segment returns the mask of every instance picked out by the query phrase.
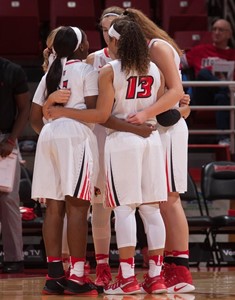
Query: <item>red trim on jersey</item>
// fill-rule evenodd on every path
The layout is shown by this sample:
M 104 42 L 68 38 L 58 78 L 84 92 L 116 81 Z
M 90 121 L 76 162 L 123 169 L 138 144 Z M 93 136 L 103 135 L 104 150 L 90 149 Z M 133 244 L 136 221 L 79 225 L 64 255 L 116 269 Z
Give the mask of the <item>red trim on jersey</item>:
M 109 200 L 108 203 L 109 201 L 109 206 L 112 207 L 116 207 L 115 202 L 112 196 L 112 194 L 110 188 L 109 182 L 107 180 L 107 195 Z
M 77 59 L 73 59 L 75 60 L 70 60 L 66 62 L 66 65 L 69 65 L 74 63 L 81 62 L 81 60 Z
M 106 57 L 110 58 L 108 51 L 108 50 L 107 46 L 105 49 L 104 47 L 104 53 Z
M 167 188 L 168 193 L 170 190 L 170 186 L 168 174 L 168 165 L 167 154 L 166 157 L 166 174 Z
M 91 196 L 89 192 L 90 184 L 89 185 L 89 180 L 88 171 L 87 173 L 88 165 L 86 168 L 86 174 L 84 180 L 83 187 L 82 185 L 82 190 L 80 194 L 80 197 L 78 197 L 84 200 L 90 200 L 90 196 Z

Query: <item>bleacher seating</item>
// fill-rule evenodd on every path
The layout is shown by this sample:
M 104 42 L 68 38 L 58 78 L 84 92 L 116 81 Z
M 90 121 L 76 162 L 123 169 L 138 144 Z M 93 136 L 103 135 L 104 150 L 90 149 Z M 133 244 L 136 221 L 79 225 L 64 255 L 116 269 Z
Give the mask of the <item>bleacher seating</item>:
M 123 7 L 124 9 L 132 7 L 130 8 L 133 8 L 140 9 L 143 13 L 147 15 L 148 17 L 153 18 L 153 13 L 152 8 L 150 4 L 151 1 L 149 0 L 145 1 L 141 0 L 131 0 L 127 1 L 119 0 L 105 0 L 105 8 L 112 6 L 116 6 Z
M 94 51 L 100 49 L 101 47 L 100 35 L 97 26 L 98 22 L 98 18 L 100 17 L 101 12 L 100 1 L 86 0 L 77 0 L 73 1 L 61 0 L 60 1 L 54 0 L 50 0 L 50 29 L 52 29 L 62 25 L 69 26 L 76 26 L 81 28 L 87 33 L 88 37 L 91 36 L 94 38 L 89 39 L 90 47 L 90 51 Z
M 37 0 L 22 0 L 14 1 L 4 0 L 0 0 L 0 37 L 1 41 L 0 48 L 0 55 L 10 59 L 13 58 L 26 58 L 37 57 L 41 54 L 42 48 L 41 50 L 40 34 L 38 2 Z
M 178 16 L 176 20 L 173 21 L 174 24 L 177 28 L 177 22 L 181 21 L 180 20 L 180 17 L 189 16 L 206 16 L 207 18 L 207 10 L 206 1 L 204 0 L 173 0 L 175 1 L 169 0 L 163 0 L 165 1 L 161 1 L 161 5 L 162 25 L 163 29 L 170 33 L 171 33 L 172 29 L 171 26 L 173 26 L 172 22 L 172 17 L 177 16 Z M 181 30 L 190 30 L 190 28 L 185 27 Z M 197 26 L 198 25 L 200 28 L 200 24 L 194 24 Z M 192 28 L 191 28 L 192 31 L 194 29 Z M 199 28 L 194 28 L 197 29 L 201 29 Z
M 191 15 L 173 15 L 170 17 L 168 30 L 167 31 L 170 35 L 171 37 L 175 38 L 175 32 L 180 31 L 192 31 L 196 30 L 203 31 L 207 31 L 208 29 L 208 19 L 207 15 L 198 15 L 195 14 Z
M 211 43 L 212 41 L 211 32 L 207 30 L 205 31 L 196 30 L 192 31 L 187 31 L 183 30 L 185 31 L 176 31 L 174 34 L 174 38 L 176 42 L 182 50 L 186 51 L 195 46 L 199 44 Z
M 56 1 L 58 0 L 50 0 L 50 25 L 51 29 L 63 25 L 68 25 L 81 27 L 84 30 L 95 30 L 97 23 L 97 16 L 96 11 L 97 9 L 93 0 L 76 0 L 72 1 L 64 0 Z

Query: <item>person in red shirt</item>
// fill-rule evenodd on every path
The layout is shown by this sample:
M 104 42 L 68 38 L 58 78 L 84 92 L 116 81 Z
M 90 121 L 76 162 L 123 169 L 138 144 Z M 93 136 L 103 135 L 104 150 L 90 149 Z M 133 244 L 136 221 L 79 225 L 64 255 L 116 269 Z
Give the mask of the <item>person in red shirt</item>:
M 196 81 L 234 80 L 235 76 L 234 69 L 235 53 L 235 49 L 230 47 L 230 42 L 232 35 L 232 30 L 231 25 L 226 19 L 216 19 L 212 25 L 212 44 L 203 44 L 195 46 L 186 52 L 181 61 L 183 69 L 188 68 L 192 68 L 194 72 Z M 193 95 L 191 103 L 195 105 L 229 105 L 230 103 L 229 91 L 227 87 L 198 87 L 193 89 Z M 216 111 L 216 121 L 217 129 L 228 129 L 230 125 L 229 116 L 229 111 Z M 229 143 L 229 138 L 225 135 L 219 135 L 218 138 L 220 144 Z M 224 67 L 224 65 L 227 65 L 227 73 Z M 219 70 L 223 64 L 223 70 Z M 228 62 L 232 62 L 229 65 Z

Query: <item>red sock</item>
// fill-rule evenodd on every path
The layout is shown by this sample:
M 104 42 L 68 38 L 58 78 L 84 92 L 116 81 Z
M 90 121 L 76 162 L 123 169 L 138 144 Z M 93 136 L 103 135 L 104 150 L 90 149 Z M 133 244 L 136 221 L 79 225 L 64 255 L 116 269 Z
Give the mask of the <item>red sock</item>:
M 108 264 L 109 262 L 109 255 L 107 254 L 96 254 L 96 260 L 97 264 Z
M 47 262 L 49 263 L 54 262 L 58 262 L 62 261 L 62 257 L 47 256 Z
M 172 252 L 174 257 L 188 258 L 187 259 L 189 258 L 189 250 L 183 251 L 179 251 L 173 250 Z

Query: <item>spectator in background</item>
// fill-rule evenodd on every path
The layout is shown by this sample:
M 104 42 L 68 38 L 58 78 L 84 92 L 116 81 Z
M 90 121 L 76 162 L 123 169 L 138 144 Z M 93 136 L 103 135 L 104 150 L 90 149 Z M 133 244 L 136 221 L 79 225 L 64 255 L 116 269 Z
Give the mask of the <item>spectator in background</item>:
M 186 52 L 181 61 L 183 69 L 188 68 L 192 68 L 194 72 L 196 81 L 209 81 L 230 80 L 234 80 L 234 72 L 235 50 L 229 46 L 232 35 L 232 30 L 231 25 L 226 19 L 218 19 L 213 22 L 211 31 L 212 37 L 212 44 L 204 44 L 198 45 Z M 229 89 L 226 87 L 198 87 L 193 89 L 193 96 L 192 101 L 194 105 L 230 105 L 230 98 Z M 217 129 L 223 130 L 225 129 L 229 129 L 230 125 L 229 110 L 223 111 L 220 110 L 216 112 L 216 121 Z M 218 140 L 219 144 L 226 144 L 230 143 L 228 135 L 219 135 Z
M 20 66 L 15 64 L 10 61 L 0 57 L 0 156 L 4 158 L 10 155 L 13 150 L 17 148 L 17 140 L 24 128 L 28 120 L 30 105 L 30 96 L 26 76 L 23 70 Z M 20 172 L 20 164 L 18 158 L 15 174 L 15 178 L 12 192 L 7 193 L 0 191 L 0 220 L 2 227 L 2 236 L 4 256 L 3 269 L 3 273 L 18 273 L 23 272 L 24 268 L 23 260 L 24 258 L 23 251 L 22 228 L 22 222 L 19 207 L 20 203 L 19 194 Z

